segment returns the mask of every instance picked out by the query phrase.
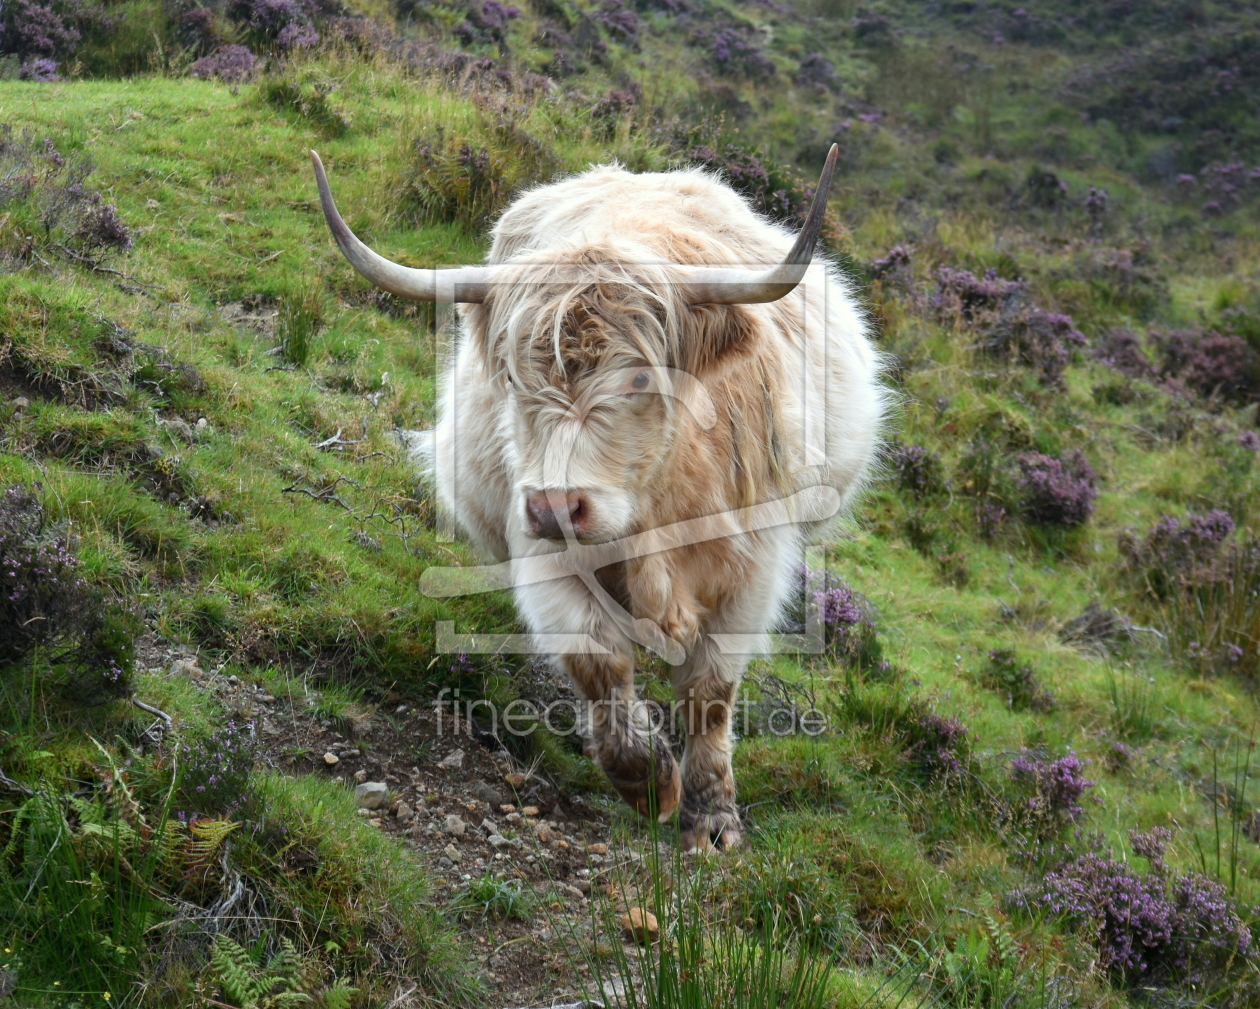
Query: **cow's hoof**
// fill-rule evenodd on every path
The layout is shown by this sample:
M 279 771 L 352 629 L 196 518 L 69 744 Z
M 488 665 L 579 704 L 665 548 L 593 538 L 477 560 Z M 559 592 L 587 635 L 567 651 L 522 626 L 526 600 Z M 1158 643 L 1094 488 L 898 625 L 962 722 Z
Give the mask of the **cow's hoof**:
M 684 852 L 730 851 L 739 846 L 742 840 L 742 825 L 737 811 L 732 804 L 730 808 L 717 808 L 704 812 L 689 811 L 684 803 L 681 819 L 680 846 Z
M 682 793 L 681 775 L 677 764 L 668 751 L 658 750 L 656 754 L 655 767 L 656 777 L 635 781 L 628 781 L 611 772 L 606 772 L 611 782 L 625 801 L 641 815 L 648 819 L 654 816 L 663 824 L 671 818 L 681 799 Z

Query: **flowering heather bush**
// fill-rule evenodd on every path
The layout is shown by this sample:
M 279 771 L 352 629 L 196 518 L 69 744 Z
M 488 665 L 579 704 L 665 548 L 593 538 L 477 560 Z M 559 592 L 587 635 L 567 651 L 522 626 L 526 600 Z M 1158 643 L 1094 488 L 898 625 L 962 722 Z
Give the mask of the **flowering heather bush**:
M 1007 280 L 998 276 L 996 269 L 990 268 L 979 278 L 967 270 L 940 267 L 937 272 L 937 290 L 929 302 L 944 321 L 975 325 L 996 321 L 1027 292 L 1027 283 L 1017 280 Z
M 804 564 L 797 570 L 795 590 L 789 600 L 783 626 L 792 633 L 800 633 L 806 630 L 806 598 L 812 600 L 822 623 L 826 653 L 829 658 L 863 669 L 874 669 L 881 666 L 882 652 L 873 611 L 866 599 L 846 583 L 823 571 L 814 571 Z
M 981 336 L 980 346 L 989 353 L 1015 357 L 1022 363 L 1039 370 L 1044 384 L 1057 386 L 1071 357 L 1072 348 L 1086 343 L 1070 316 L 1048 312 L 1027 305 L 1028 284 L 1021 280 L 1005 280 L 991 267 L 981 278 L 968 271 L 942 267 L 937 272 L 937 290 L 929 302 L 943 322 L 975 329 Z
M 928 778 L 956 777 L 963 772 L 970 758 L 970 730 L 955 717 L 945 716 L 933 711 L 927 711 L 920 714 L 905 726 L 904 758 L 918 771 Z
M 685 135 L 675 139 L 675 146 L 689 162 L 719 171 L 730 186 L 750 201 L 754 209 L 776 220 L 797 225 L 808 212 L 814 191 L 814 182 L 790 166 L 779 164 L 766 157 L 758 150 L 731 143 L 715 146 L 700 142 L 695 135 Z M 842 229 L 838 218 L 830 210 L 825 218 L 821 234 L 821 242 L 830 249 L 840 249 Z
M 1027 305 L 1028 286 L 1023 280 L 1005 280 L 991 267 L 981 278 L 968 271 L 942 267 L 937 272 L 937 290 L 929 302 L 943 322 L 975 329 L 981 336 L 980 346 L 990 353 L 1016 357 L 1020 362 L 1041 371 L 1042 382 L 1057 386 L 1071 357 L 1072 347 L 1083 345 L 1086 341 L 1069 316 L 1048 312 Z
M 805 56 L 800 62 L 795 82 L 799 86 L 813 88 L 820 92 L 839 92 L 840 82 L 833 64 L 820 53 L 812 53 Z
M 1035 835 L 1040 838 L 1048 838 L 1060 833 L 1063 828 L 1077 822 L 1084 814 L 1082 800 L 1086 792 L 1097 784 L 1083 777 L 1084 763 L 1070 750 L 1065 756 L 1055 759 L 1045 759 L 1033 753 L 1026 753 L 1013 758 L 1011 766 L 1012 783 L 1020 796 L 1022 808 L 1016 811 L 1016 819 L 1032 827 Z
M 281 48 L 286 50 L 311 48 L 319 44 L 320 34 L 311 26 L 294 22 L 282 27 L 276 38 L 277 45 Z
M 15 662 L 40 645 L 80 634 L 91 620 L 94 601 L 86 583 L 77 573 L 79 563 L 63 537 L 52 535 L 45 530 L 43 511 L 36 494 L 20 486 L 8 489 L 0 498 L 0 662 Z
M 180 755 L 182 766 L 180 784 L 186 813 L 206 815 L 228 815 L 240 809 L 248 798 L 250 776 L 255 760 L 257 745 L 253 722 L 239 723 L 230 722 L 195 743 L 182 745 Z
M 1019 456 L 1020 476 L 1018 482 L 1023 498 L 1022 505 L 1024 517 L 1031 522 L 1050 526 L 1073 527 L 1083 525 L 1092 513 L 1098 493 L 1096 487 L 1097 475 L 1082 452 L 1072 449 L 1057 459 L 1040 453 L 1030 453 Z
M 1183 387 L 1204 397 L 1218 396 L 1223 399 L 1238 402 L 1260 401 L 1260 357 L 1242 337 L 1213 331 L 1185 330 L 1164 332 L 1151 330 L 1151 339 L 1161 356 L 1160 375 L 1174 388 Z
M 1034 309 L 1019 312 L 999 321 L 989 330 L 982 344 L 988 352 L 1004 356 L 1014 356 L 1023 363 L 1040 371 L 1043 385 L 1061 385 L 1063 373 L 1070 362 L 1073 348 L 1084 346 L 1086 341 L 1070 316 Z
M 980 679 L 983 685 L 1004 694 L 1009 708 L 1016 710 L 1030 709 L 1041 712 L 1052 710 L 1055 705 L 1054 697 L 1043 685 L 1030 665 L 1020 663 L 1013 651 L 1003 649 L 990 652 L 987 666 Z
M 5 5 L 0 16 L 0 51 L 22 57 L 27 67 L 41 64 L 46 68 L 51 59 L 70 57 L 81 38 L 81 33 L 52 4 L 42 4 L 32 0 L 16 0 Z M 31 76 L 23 79 L 51 79 Z
M 1130 833 L 1134 851 L 1151 862 L 1150 872 L 1141 874 L 1128 864 L 1097 853 L 1085 853 L 1046 875 L 1040 886 L 1014 894 L 1010 902 L 1035 914 L 1049 913 L 1090 936 L 1098 948 L 1101 966 L 1130 984 L 1168 983 L 1216 987 L 1228 982 L 1230 969 L 1240 970 L 1252 953 L 1252 935 L 1223 886 L 1198 874 L 1175 875 L 1164 866 L 1163 857 L 1169 833 L 1158 828 L 1148 834 Z
M 938 454 L 924 447 L 891 442 L 886 448 L 886 455 L 889 467 L 901 488 L 908 491 L 918 499 L 943 491 L 946 487 L 941 459 Z
M 40 57 L 25 62 L 19 67 L 18 76 L 20 80 L 27 80 L 42 83 L 60 81 L 59 65 L 56 61 L 45 57 Z
M 896 245 L 883 257 L 877 258 L 868 265 L 868 270 L 874 278 L 882 278 L 905 271 L 910 266 L 912 255 L 911 250 L 902 245 Z
M 86 158 L 71 160 L 60 153 L 51 138 L 38 139 L 28 130 L 17 136 L 8 124 L 0 125 L 0 209 L 19 221 L 21 226 L 13 230 L 20 244 L 0 250 L 0 257 L 15 263 L 26 263 L 41 245 L 50 253 L 94 261 L 132 248 L 132 232 L 119 217 L 115 206 L 105 203 L 99 193 L 84 184 L 94 167 Z
M 1090 234 L 1096 237 L 1101 234 L 1109 203 L 1109 195 L 1106 189 L 1095 188 L 1091 186 L 1088 194 L 1084 202 L 1084 207 L 1090 222 Z
M 1226 511 L 1214 510 L 1202 515 L 1191 513 L 1184 520 L 1173 516 L 1163 516 L 1141 541 L 1129 536 L 1121 540 L 1120 549 L 1130 576 L 1142 584 L 1146 592 L 1156 599 L 1165 599 L 1178 588 L 1201 585 L 1216 580 L 1220 574 L 1223 544 L 1236 527 L 1233 519 Z
M 702 34 L 698 40 L 706 47 L 708 59 L 720 73 L 757 79 L 775 76 L 776 66 L 762 51 L 759 45 L 739 29 L 729 27 L 719 29 L 709 34 Z
M 213 55 L 204 57 L 194 62 L 189 72 L 194 77 L 202 79 L 218 79 L 231 84 L 235 84 L 250 80 L 258 70 L 258 59 L 247 47 L 240 45 L 228 45 L 219 48 Z
M 593 19 L 605 28 L 613 39 L 628 45 L 634 45 L 637 41 L 641 26 L 638 15 L 634 8 L 623 0 L 604 0 L 599 10 L 593 15 Z
M 1140 337 L 1133 330 L 1123 327 L 1109 329 L 1093 350 L 1093 357 L 1129 378 L 1152 380 L 1156 374 L 1156 369 L 1145 352 Z
M 134 655 L 135 617 L 110 604 L 78 574 L 79 561 L 65 538 L 46 529 L 43 509 L 34 491 L 17 485 L 0 494 L 0 666 L 22 660 L 38 648 L 45 649 L 44 659 L 59 669 L 58 679 L 71 698 L 89 705 L 127 694 Z
M 318 34 L 313 27 L 311 6 L 299 0 L 229 0 L 224 10 L 227 17 L 245 27 L 251 36 L 251 41 L 257 44 L 275 43 L 283 48 L 309 47 L 318 43 Z
M 1237 439 L 1237 444 L 1245 450 L 1254 453 L 1260 452 L 1260 434 L 1253 430 L 1248 430 L 1241 433 Z
M 632 114 L 638 105 L 638 98 L 633 92 L 619 89 L 612 89 L 592 107 L 592 116 L 598 120 L 611 124 L 624 117 Z

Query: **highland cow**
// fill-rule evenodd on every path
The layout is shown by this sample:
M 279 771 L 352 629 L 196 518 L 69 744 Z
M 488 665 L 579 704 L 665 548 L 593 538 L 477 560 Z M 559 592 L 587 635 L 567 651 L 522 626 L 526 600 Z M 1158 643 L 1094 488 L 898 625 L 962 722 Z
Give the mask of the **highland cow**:
M 318 156 L 314 160 L 326 219 L 345 256 L 371 282 L 404 298 L 460 302 L 461 333 L 441 391 L 432 459 L 440 501 L 479 548 L 515 569 L 536 562 L 560 564 L 549 580 L 522 578 L 513 586 L 519 611 L 539 642 L 589 641 L 590 647 L 558 646 L 555 660 L 590 704 L 589 749 L 624 799 L 641 813 L 665 821 L 678 809 L 683 848 L 732 847 L 741 831 L 731 764 L 731 716 L 738 685 L 751 654 L 768 650 L 768 635 L 793 590 L 805 540 L 822 532 L 852 500 L 874 457 L 886 399 L 880 382 L 881 361 L 847 283 L 831 268 L 811 264 L 838 150 L 833 148 L 799 237 L 763 219 L 715 175 L 696 169 L 642 175 L 603 166 L 520 195 L 496 223 L 487 266 L 435 271 L 406 268 L 377 256 L 349 232 L 334 205 Z M 637 644 L 658 651 L 670 664 L 686 741 L 680 767 L 633 685 Z

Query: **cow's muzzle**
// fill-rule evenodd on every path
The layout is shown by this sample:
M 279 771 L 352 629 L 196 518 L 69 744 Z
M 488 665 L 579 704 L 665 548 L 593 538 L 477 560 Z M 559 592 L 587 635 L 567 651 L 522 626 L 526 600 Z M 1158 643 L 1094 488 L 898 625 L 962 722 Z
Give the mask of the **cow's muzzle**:
M 530 532 L 535 536 L 543 539 L 562 541 L 570 537 L 581 540 L 592 529 L 594 516 L 590 500 L 582 491 L 551 489 L 527 492 L 525 500 L 525 513 Z

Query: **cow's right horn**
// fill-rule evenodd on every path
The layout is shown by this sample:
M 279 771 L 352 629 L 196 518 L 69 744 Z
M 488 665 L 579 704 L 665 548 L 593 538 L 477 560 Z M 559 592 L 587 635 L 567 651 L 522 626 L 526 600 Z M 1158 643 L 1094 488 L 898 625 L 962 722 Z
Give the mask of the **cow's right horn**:
M 322 162 L 313 149 L 311 153 L 325 219 L 342 253 L 358 272 L 378 287 L 404 298 L 416 301 L 435 301 L 477 303 L 484 301 L 488 291 L 491 271 L 484 267 L 462 267 L 446 270 L 419 269 L 402 266 L 377 254 L 358 239 L 346 224 L 336 208 Z
M 751 304 L 777 301 L 792 291 L 804 278 L 824 223 L 831 181 L 839 156 L 839 146 L 833 143 L 829 151 L 804 224 L 787 256 L 777 267 L 763 271 L 734 268 L 706 267 L 683 267 L 685 296 L 690 304 Z

